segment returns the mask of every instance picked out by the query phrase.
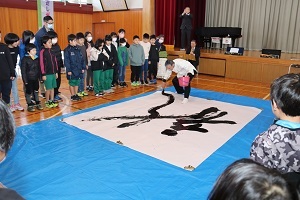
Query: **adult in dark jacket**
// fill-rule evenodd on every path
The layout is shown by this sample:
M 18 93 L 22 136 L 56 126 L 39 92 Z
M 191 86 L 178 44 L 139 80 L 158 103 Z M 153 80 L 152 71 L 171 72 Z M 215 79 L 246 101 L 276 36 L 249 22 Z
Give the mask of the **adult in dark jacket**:
M 0 34 L 0 80 L 0 93 L 4 102 L 7 104 L 11 103 L 10 102 L 10 96 L 12 85 L 12 80 L 14 80 L 15 76 L 15 70 L 12 58 L 10 54 L 10 51 L 7 45 L 1 43 L 1 31 Z
M 25 98 L 28 106 L 27 111 L 31 112 L 35 111 L 35 105 L 32 103 L 31 98 L 32 96 L 36 104 L 37 109 L 42 110 L 43 108 L 40 103 L 39 98 L 38 92 L 39 90 L 39 80 L 41 80 L 41 71 L 39 61 L 39 59 L 36 54 L 36 46 L 33 44 L 27 44 L 25 49 L 27 53 L 23 58 L 21 62 L 21 70 L 22 78 L 25 88 Z
M 181 50 L 185 50 L 186 44 L 187 44 L 189 44 L 191 39 L 192 21 L 192 14 L 190 12 L 190 8 L 188 7 L 186 7 L 181 15 L 179 16 L 182 20 L 181 27 L 180 25 L 181 33 Z M 187 39 L 187 43 L 186 43 L 186 39 Z
M 41 40 L 43 36 L 47 34 L 48 31 L 53 30 L 53 18 L 50 16 L 45 16 L 43 19 L 44 23 L 43 27 L 39 29 L 37 33 L 36 32 L 35 37 L 37 48 L 37 55 L 39 55 L 39 51 L 40 52 L 42 48 L 42 44 Z
M 193 58 L 193 60 L 189 59 L 188 61 L 197 69 L 197 67 L 199 64 L 200 53 L 200 49 L 201 48 L 197 47 L 196 41 L 194 39 L 193 41 L 192 39 L 191 44 L 186 51 L 186 54 L 189 54 L 194 56 L 195 57 L 195 61 Z

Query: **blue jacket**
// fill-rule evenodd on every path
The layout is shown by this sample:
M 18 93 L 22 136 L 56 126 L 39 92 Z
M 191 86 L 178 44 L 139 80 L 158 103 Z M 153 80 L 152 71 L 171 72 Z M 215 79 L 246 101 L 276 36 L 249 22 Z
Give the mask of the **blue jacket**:
M 66 75 L 68 80 L 73 79 L 82 79 L 83 77 L 83 75 L 82 70 L 86 69 L 86 67 L 84 59 L 82 54 L 79 48 L 75 46 L 68 45 L 64 50 L 64 64 L 66 68 Z M 68 72 L 72 72 L 72 75 L 68 75 Z
M 47 31 L 44 25 L 43 27 L 39 29 L 37 33 L 35 35 L 36 44 L 35 44 L 37 47 L 37 54 L 38 56 L 42 48 L 42 41 L 41 41 L 43 36 L 47 34 Z

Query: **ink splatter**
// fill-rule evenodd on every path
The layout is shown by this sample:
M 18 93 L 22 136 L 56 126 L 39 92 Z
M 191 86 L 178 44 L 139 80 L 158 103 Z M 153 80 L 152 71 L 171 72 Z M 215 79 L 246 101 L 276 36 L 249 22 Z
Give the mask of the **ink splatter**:
M 178 115 L 180 116 L 173 115 L 161 116 L 158 110 L 169 105 L 173 103 L 175 99 L 173 95 L 164 92 L 163 90 L 161 95 L 168 96 L 168 101 L 160 106 L 153 107 L 148 110 L 149 115 L 143 116 L 120 116 L 110 117 L 92 118 L 87 121 L 100 121 L 107 120 L 126 119 L 126 120 L 130 119 L 134 119 L 136 121 L 126 122 L 121 124 L 116 127 L 119 128 L 124 128 L 132 126 L 138 126 L 144 123 L 149 122 L 154 119 L 175 119 L 175 121 L 171 127 L 162 131 L 161 134 L 169 136 L 173 136 L 177 135 L 178 131 L 184 130 L 195 131 L 203 133 L 207 133 L 209 131 L 201 126 L 206 123 L 207 124 L 236 124 L 236 122 L 228 120 L 215 120 L 228 114 L 226 111 L 218 112 L 220 111 L 217 107 L 212 107 L 205 109 L 198 113 L 190 115 Z

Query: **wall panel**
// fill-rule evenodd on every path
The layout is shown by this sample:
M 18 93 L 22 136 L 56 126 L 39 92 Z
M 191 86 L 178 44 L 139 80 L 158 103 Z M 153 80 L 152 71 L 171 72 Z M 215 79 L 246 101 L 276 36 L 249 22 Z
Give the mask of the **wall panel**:
M 25 30 L 30 30 L 36 33 L 38 29 L 37 14 L 37 10 L 30 10 L 14 8 L 0 7 L 1 18 L 0 21 L 0 29 L 2 33 L 2 39 L 4 38 L 5 34 L 9 32 L 13 32 L 17 34 L 21 37 L 22 32 Z M 67 44 L 67 35 L 71 33 L 83 32 L 88 31 L 92 31 L 92 14 L 69 13 L 65 12 L 54 12 L 54 30 L 58 33 L 59 37 L 59 43 L 63 49 Z
M 141 39 L 142 37 L 142 9 L 137 9 L 135 10 L 124 11 L 110 12 L 94 12 L 93 14 L 93 18 L 92 23 L 98 23 L 103 21 L 101 20 L 105 20 L 105 22 L 114 22 L 115 24 L 115 32 L 117 32 L 120 28 L 124 28 L 126 31 L 126 37 L 130 45 L 132 43 L 132 39 L 134 35 L 139 35 Z M 111 33 L 106 33 L 109 34 Z

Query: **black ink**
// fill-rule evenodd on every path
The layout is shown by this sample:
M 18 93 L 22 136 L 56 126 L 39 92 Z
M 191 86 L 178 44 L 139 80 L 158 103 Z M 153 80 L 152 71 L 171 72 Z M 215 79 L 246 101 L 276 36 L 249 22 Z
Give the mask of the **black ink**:
M 223 111 L 219 113 L 219 109 L 215 107 L 212 107 L 205 109 L 198 113 L 190 115 L 181 115 L 177 116 L 173 115 L 165 116 L 161 116 L 157 110 L 167 106 L 173 103 L 175 99 L 173 95 L 164 92 L 164 89 L 161 94 L 168 97 L 168 101 L 163 104 L 149 109 L 148 111 L 149 115 L 145 116 L 126 116 L 110 117 L 92 118 L 87 121 L 117 120 L 118 119 L 134 119 L 137 121 L 126 122 L 121 124 L 116 127 L 120 128 L 124 128 L 132 126 L 138 126 L 141 124 L 149 122 L 154 119 L 174 119 L 176 120 L 170 128 L 163 131 L 160 133 L 169 136 L 173 136 L 177 135 L 178 131 L 184 130 L 195 131 L 205 133 L 209 131 L 202 127 L 204 123 L 209 124 L 236 124 L 236 122 L 227 120 L 214 120 L 224 116 L 228 114 L 227 112 Z

